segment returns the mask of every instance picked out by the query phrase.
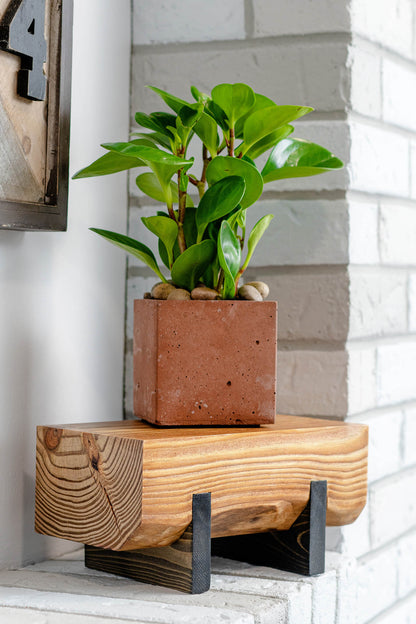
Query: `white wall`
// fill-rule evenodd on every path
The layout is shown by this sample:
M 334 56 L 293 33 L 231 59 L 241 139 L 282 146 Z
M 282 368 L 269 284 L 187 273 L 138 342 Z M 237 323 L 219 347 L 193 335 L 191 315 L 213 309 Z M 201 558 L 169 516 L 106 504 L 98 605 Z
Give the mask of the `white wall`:
M 125 231 L 127 198 L 125 173 L 112 177 L 70 182 L 68 231 L 64 233 L 27 233 L 0 231 L 0 506 L 0 565 L 5 567 L 18 565 L 70 547 L 70 543 L 37 536 L 33 528 L 35 428 L 37 424 L 52 424 L 122 418 L 124 325 L 125 258 L 123 254 L 87 230 L 93 226 Z M 129 109 L 130 9 L 129 0 L 75 0 L 74 25 L 70 170 L 71 174 L 98 156 L 102 151 L 99 145 L 103 141 L 127 138 Z

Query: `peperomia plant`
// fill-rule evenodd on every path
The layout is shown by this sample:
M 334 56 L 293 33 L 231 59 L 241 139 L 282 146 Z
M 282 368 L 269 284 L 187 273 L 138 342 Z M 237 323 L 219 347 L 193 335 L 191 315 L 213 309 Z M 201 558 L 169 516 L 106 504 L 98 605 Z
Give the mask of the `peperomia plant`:
M 256 93 L 247 84 L 220 84 L 213 88 L 210 96 L 191 86 L 191 92 L 196 102 L 188 102 L 155 87 L 149 87 L 159 95 L 173 112 L 136 113 L 135 121 L 149 132 L 136 132 L 130 141 L 102 144 L 108 152 L 72 177 L 77 178 L 104 175 L 138 167 L 149 169 L 137 176 L 136 184 L 143 193 L 165 205 L 166 209 L 150 217 L 142 217 L 143 225 L 157 236 L 160 259 L 169 271 L 174 285 L 191 293 L 199 283 L 215 291 L 220 298 L 232 299 L 238 296 L 239 279 L 244 272 L 260 239 L 273 218 L 272 214 L 262 217 L 246 236 L 246 212 L 261 196 L 264 184 L 280 179 L 315 175 L 342 167 L 343 163 L 326 149 L 314 143 L 290 137 L 294 129 L 290 123 L 312 111 L 309 106 L 277 105 L 267 97 Z M 147 246 L 127 236 L 105 230 L 90 228 L 95 232 L 138 258 L 150 267 L 164 284 L 169 282 L 160 270 L 154 254 Z M 193 171 L 194 159 L 188 155 L 191 139 L 195 136 L 200 140 L 202 152 L 202 171 L 198 174 Z M 255 161 L 270 149 L 270 155 L 261 171 Z M 198 194 L 198 206 L 194 205 L 191 190 Z

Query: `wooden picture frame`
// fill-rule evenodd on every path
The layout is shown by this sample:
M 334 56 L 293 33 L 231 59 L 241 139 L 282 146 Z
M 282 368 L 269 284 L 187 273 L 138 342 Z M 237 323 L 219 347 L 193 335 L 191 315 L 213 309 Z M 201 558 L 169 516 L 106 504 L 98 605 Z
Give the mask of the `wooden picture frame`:
M 65 230 L 67 225 L 69 138 L 71 81 L 73 0 L 36 0 L 34 4 L 29 0 L 0 0 L 0 229 L 23 230 Z M 27 57 L 12 41 L 11 19 L 20 18 L 22 48 L 24 52 L 25 39 L 32 46 L 32 40 L 26 34 L 32 34 L 39 25 L 44 26 L 45 40 L 40 40 L 41 55 L 38 59 L 38 81 L 46 87 L 43 92 L 34 95 L 27 84 L 39 50 L 33 51 L 33 59 Z M 42 12 L 36 18 L 25 22 L 25 9 Z M 44 24 L 39 16 L 43 16 L 44 9 Z

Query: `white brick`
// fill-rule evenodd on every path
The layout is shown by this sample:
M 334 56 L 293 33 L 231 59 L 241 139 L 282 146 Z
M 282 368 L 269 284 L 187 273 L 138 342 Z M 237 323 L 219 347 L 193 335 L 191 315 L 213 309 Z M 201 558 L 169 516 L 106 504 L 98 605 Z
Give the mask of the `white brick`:
M 416 499 L 414 495 L 416 488 L 416 470 L 410 470 L 391 477 L 372 486 L 369 494 L 370 514 L 370 527 L 372 548 L 376 548 L 395 538 L 399 535 L 415 527 L 416 523 Z
M 376 203 L 350 202 L 349 207 L 349 259 L 351 264 L 373 264 L 378 263 L 379 259 L 378 242 L 378 207 Z
M 200 51 L 197 46 L 192 51 L 179 48 L 167 52 L 147 53 L 141 48 L 133 51 L 132 64 L 132 111 L 141 110 L 148 112 L 161 109 L 161 99 L 145 87 L 150 84 L 162 88 L 186 100 L 192 101 L 188 86 L 194 84 L 201 90 L 209 93 L 216 84 L 223 82 L 249 82 L 254 90 L 271 98 L 280 104 L 299 104 L 313 106 L 319 110 L 344 110 L 347 105 L 349 86 L 349 72 L 339 72 L 339 67 L 346 65 L 347 55 L 346 45 L 342 42 L 310 42 L 306 40 L 299 42 L 296 46 L 283 42 L 252 46 L 241 43 L 241 47 L 225 48 L 220 51 L 214 46 Z
M 348 297 L 349 283 L 347 271 L 344 267 L 336 267 L 329 269 L 319 267 L 303 268 L 292 268 L 271 272 L 270 269 L 266 271 L 251 269 L 245 275 L 245 281 L 257 280 L 264 281 L 270 286 L 270 292 L 269 299 L 278 301 L 279 307 L 279 341 L 307 340 L 337 342 L 345 340 L 348 332 Z
M 262 216 L 272 212 L 275 216 L 255 252 L 249 266 L 290 265 L 331 264 L 346 264 L 348 260 L 348 215 L 346 202 L 339 200 L 335 201 L 315 200 L 295 201 L 283 200 L 262 200 L 248 210 L 247 215 L 247 232 L 251 229 L 255 222 Z
M 416 130 L 416 121 L 414 113 L 414 101 L 416 101 L 416 70 L 403 65 L 399 62 L 387 58 L 383 58 L 382 75 L 383 103 L 383 119 L 392 124 L 401 126 L 408 129 Z
M 402 598 L 415 591 L 416 589 L 416 533 L 414 532 L 401 539 L 398 544 L 398 568 L 399 572 L 398 579 L 398 586 L 399 596 Z
M 411 140 L 410 145 L 410 195 L 412 199 L 416 199 L 416 142 Z M 416 36 L 415 39 L 416 42 Z
M 403 461 L 406 466 L 415 465 L 416 463 L 416 407 L 410 407 L 405 409 L 404 417 L 403 440 Z
M 396 547 L 392 547 L 381 552 L 365 557 L 358 566 L 357 574 L 358 596 L 357 611 L 359 624 L 363 624 L 394 603 L 396 599 L 397 569 L 397 551 Z
M 412 56 L 412 30 L 413 26 L 412 15 L 412 5 L 410 0 L 367 0 L 364 2 L 361 0 L 352 0 L 350 7 L 351 15 L 352 31 L 366 38 L 379 43 L 385 47 L 393 49 L 406 56 Z
M 381 80 L 381 57 L 373 52 L 365 51 L 359 44 L 353 46 L 350 51 L 351 75 L 351 92 L 350 97 L 351 109 L 355 112 L 375 118 L 380 118 L 381 114 L 382 101 Z
M 395 196 L 407 196 L 409 192 L 409 158 L 408 139 L 390 130 L 354 121 L 351 125 L 351 146 L 349 170 L 350 174 L 350 190 L 372 193 L 382 193 Z M 391 154 L 394 154 L 394 166 L 392 166 Z
M 349 16 L 346 3 L 335 3 L 331 0 L 315 0 L 309 3 L 302 0 L 281 0 L 277 3 L 266 0 L 254 0 L 254 31 L 256 36 L 271 36 L 280 35 L 331 32 L 344 32 L 349 30 Z
M 368 479 L 370 483 L 387 476 L 399 470 L 401 462 L 401 438 L 403 419 L 403 415 L 401 411 L 398 410 L 379 414 L 369 418 L 356 418 L 361 422 L 369 426 L 368 470 Z
M 359 557 L 364 555 L 370 551 L 369 512 L 368 503 L 357 519 L 351 524 L 339 528 L 340 534 L 340 543 L 338 547 L 341 553 L 353 557 Z M 362 418 L 359 422 L 363 422 Z
M 416 342 L 395 342 L 397 343 L 381 345 L 378 349 L 377 376 L 377 401 L 379 405 L 387 405 L 414 399 L 416 396 L 415 377 L 414 373 L 416 369 Z
M 277 404 L 278 412 L 289 414 L 319 416 L 345 416 L 347 409 L 347 384 L 346 380 L 347 362 L 347 354 L 343 351 L 320 351 L 304 350 L 284 351 L 280 350 L 278 354 L 277 375 Z
M 412 273 L 409 278 L 409 284 L 408 288 L 409 292 L 409 319 L 408 317 L 409 330 L 412 332 L 416 332 L 416 273 Z
M 207 2 L 203 0 L 160 0 L 150 3 L 146 0 L 133 0 L 133 44 L 152 44 L 176 42 L 204 41 L 230 39 L 243 39 L 245 35 L 244 8 L 244 0 L 229 0 L 225 3 L 220 0 L 211 0 Z
M 407 327 L 407 276 L 402 272 L 377 269 L 358 268 L 350 267 L 350 338 L 394 334 L 405 332 Z
M 77 615 L 73 613 L 67 614 L 60 612 L 54 612 L 40 611 L 29 608 L 16 608 L 0 607 L 0 623 L 3 624 L 104 624 L 121 624 L 122 620 L 118 618 L 105 618 L 105 620 L 100 616 L 96 617 L 83 614 Z M 144 624 L 144 620 L 135 619 L 134 624 Z
M 357 564 L 355 558 L 347 557 L 336 553 L 326 552 L 326 566 L 327 570 L 335 569 L 337 576 L 337 613 L 333 624 L 357 624 Z
M 382 204 L 380 208 L 380 254 L 382 262 L 390 264 L 409 264 L 416 265 L 416 208 L 405 206 L 401 206 L 386 204 Z
M 413 594 L 412 596 L 394 606 L 381 616 L 374 620 L 372 624 L 414 624 L 415 620 L 416 606 L 416 594 Z
M 312 604 L 312 624 L 334 624 L 336 619 L 337 601 L 337 579 L 335 573 L 327 572 L 319 577 L 313 587 Z M 297 622 L 301 622 L 300 618 Z
M 348 413 L 352 414 L 364 411 L 375 407 L 377 394 L 376 377 L 376 351 L 374 347 L 367 347 L 356 344 L 349 344 L 348 351 Z

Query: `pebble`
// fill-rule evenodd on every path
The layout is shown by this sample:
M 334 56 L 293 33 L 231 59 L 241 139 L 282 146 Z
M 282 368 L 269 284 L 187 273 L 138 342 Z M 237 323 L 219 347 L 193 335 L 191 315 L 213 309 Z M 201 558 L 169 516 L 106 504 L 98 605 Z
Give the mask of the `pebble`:
M 270 291 L 269 286 L 265 283 L 261 281 L 253 281 L 245 284 L 245 285 L 249 285 L 255 287 L 258 291 L 264 300 L 268 297 Z
M 239 288 L 238 292 L 240 299 L 255 301 L 264 301 L 260 293 L 253 285 L 245 284 Z
M 208 287 L 201 285 L 203 286 L 198 286 L 193 289 L 191 293 L 191 298 L 197 300 L 215 300 L 219 298 L 219 293 L 215 290 Z
M 191 294 L 187 290 L 179 288 L 176 289 L 172 291 L 171 291 L 167 297 L 167 300 L 190 300 L 191 298 Z
M 151 294 L 152 298 L 162 300 L 166 300 L 171 292 L 177 289 L 172 284 L 160 282 L 154 285 L 152 289 Z

